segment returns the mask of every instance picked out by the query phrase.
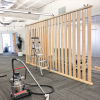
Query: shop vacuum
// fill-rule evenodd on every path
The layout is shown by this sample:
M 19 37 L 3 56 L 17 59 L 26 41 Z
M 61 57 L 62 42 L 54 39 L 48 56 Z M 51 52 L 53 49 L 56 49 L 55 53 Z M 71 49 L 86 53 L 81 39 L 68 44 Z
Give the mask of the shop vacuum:
M 25 63 L 18 59 L 14 58 L 13 60 L 12 58 L 12 64 L 13 76 L 10 80 L 9 82 L 11 83 L 11 88 L 12 92 L 11 93 L 11 97 L 13 100 L 17 100 L 24 97 L 29 96 L 31 96 L 33 94 L 40 95 L 44 95 L 46 99 L 44 100 L 49 100 L 49 94 L 53 93 L 54 92 L 54 88 L 52 86 L 44 85 L 39 85 L 39 84 L 36 80 L 34 76 L 32 74 L 28 68 L 25 64 Z M 27 84 L 25 82 L 26 76 L 27 70 L 28 72 L 31 76 L 37 85 L 33 85 Z M 26 88 L 25 85 L 29 85 L 34 87 L 38 86 L 42 92 L 43 93 L 37 93 L 33 92 L 29 89 Z M 19 67 L 14 69 L 14 60 L 21 62 L 24 66 L 23 67 Z M 15 70 L 20 69 L 22 68 L 25 68 L 25 77 L 20 74 L 19 72 L 15 72 Z M 45 93 L 43 89 L 42 90 L 42 86 L 45 87 L 49 87 L 51 90 L 51 92 Z

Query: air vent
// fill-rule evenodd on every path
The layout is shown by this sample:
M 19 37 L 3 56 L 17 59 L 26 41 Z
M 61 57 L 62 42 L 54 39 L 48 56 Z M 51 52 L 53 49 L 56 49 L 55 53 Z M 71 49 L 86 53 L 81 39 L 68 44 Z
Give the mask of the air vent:
M 58 15 L 65 13 L 66 13 L 66 6 L 63 7 L 58 9 Z

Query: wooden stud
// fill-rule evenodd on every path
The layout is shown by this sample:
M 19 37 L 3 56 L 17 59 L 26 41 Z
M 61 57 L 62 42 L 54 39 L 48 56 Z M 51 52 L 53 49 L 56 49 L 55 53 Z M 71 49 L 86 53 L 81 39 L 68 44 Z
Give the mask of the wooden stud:
M 91 8 L 88 8 L 88 82 L 91 82 Z
M 71 13 L 69 13 L 68 16 L 68 28 L 69 40 L 69 75 L 72 76 L 72 72 L 71 61 Z
M 80 11 L 78 11 L 77 14 L 77 59 L 78 71 L 78 77 L 80 80 Z
M 54 19 L 52 19 L 52 68 L 54 68 L 54 21 L 53 23 Z
M 75 54 L 76 50 L 75 46 L 76 48 L 76 34 L 75 27 L 76 29 L 75 24 L 75 17 L 76 13 L 75 15 L 76 12 L 73 12 L 73 77 L 77 78 L 76 77 L 76 52 Z
M 65 28 L 64 26 L 65 30 L 65 74 L 67 75 L 68 74 L 67 70 L 68 72 L 67 65 L 67 16 L 65 14 L 64 16 Z
M 25 27 L 25 41 L 26 53 L 26 62 L 28 62 L 27 55 L 27 41 L 26 43 L 27 39 L 27 35 L 28 35 L 27 31 L 27 27 Z
M 58 17 L 58 71 L 61 72 L 60 69 L 60 20 L 59 22 L 60 17 Z
M 85 63 L 85 12 L 86 14 L 85 9 L 83 9 L 82 12 L 82 78 L 85 82 L 86 78 L 86 73 L 85 66 L 86 68 Z
M 31 26 L 29 26 L 29 63 L 31 63 L 30 59 L 31 53 Z
M 38 22 L 36 25 L 36 37 L 38 37 L 38 25 L 37 27 Z M 38 66 L 37 63 L 38 65 L 37 58 L 37 57 L 35 55 L 36 66 Z M 37 47 L 37 39 L 35 39 L 36 42 L 35 47 Z
M 47 31 L 46 29 L 47 37 L 47 56 L 48 66 L 49 64 L 49 40 L 48 35 L 49 37 L 48 26 L 48 20 L 47 22 Z
M 56 19 L 55 17 L 55 68 L 57 71 L 57 36 L 56 27 L 56 22 L 57 24 Z
M 63 16 L 61 16 L 61 52 L 62 64 L 62 73 L 64 73 L 64 67 L 63 54 Z
M 31 37 L 33 37 L 33 25 L 31 25 Z M 30 59 L 32 60 L 32 64 L 33 64 L 33 60 L 34 59 Z M 34 41 L 32 39 L 31 39 L 31 41 Z M 32 54 L 33 55 L 33 52 L 32 50 Z M 31 42 L 31 43 L 32 46 L 32 42 Z M 32 56 L 32 58 L 34 57 Z
M 44 34 L 43 29 L 43 21 L 42 24 L 42 47 L 44 51 L 44 42 L 43 39 L 44 41 L 43 37 L 44 39 L 43 35 L 44 36 L 43 32 Z M 42 62 L 42 67 L 44 67 L 44 62 Z M 42 57 L 42 61 L 44 59 L 43 55 Z
M 51 69 L 51 20 L 49 20 L 49 45 L 50 49 L 49 47 L 50 55 L 50 71 Z

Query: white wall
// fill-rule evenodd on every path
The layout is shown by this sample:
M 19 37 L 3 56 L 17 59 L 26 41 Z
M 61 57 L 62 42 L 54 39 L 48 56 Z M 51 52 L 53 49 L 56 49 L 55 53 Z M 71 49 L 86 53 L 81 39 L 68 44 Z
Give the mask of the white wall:
M 11 52 L 13 52 L 13 45 L 12 40 L 13 42 L 12 33 L 13 32 L 7 31 L 0 31 L 0 54 L 4 53 L 3 52 L 3 47 L 2 38 L 2 34 L 6 34 L 9 33 L 10 35 L 10 42 L 11 48 Z

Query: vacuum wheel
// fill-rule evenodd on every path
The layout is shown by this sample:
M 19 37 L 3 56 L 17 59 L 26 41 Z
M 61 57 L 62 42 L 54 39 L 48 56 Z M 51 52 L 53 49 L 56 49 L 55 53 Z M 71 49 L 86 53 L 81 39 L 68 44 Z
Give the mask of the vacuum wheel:
M 13 97 L 12 93 L 11 96 L 12 100 L 18 100 L 14 98 Z

